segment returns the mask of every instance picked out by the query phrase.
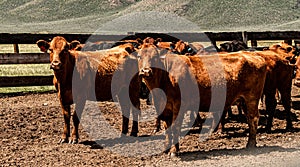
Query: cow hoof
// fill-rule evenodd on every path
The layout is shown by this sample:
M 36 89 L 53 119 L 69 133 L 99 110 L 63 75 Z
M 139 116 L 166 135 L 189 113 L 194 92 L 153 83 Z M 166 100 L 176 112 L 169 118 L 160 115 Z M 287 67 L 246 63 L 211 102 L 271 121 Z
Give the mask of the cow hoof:
M 293 129 L 293 125 L 289 124 L 286 126 L 286 130 L 288 131 L 292 131 Z
M 170 158 L 175 158 L 179 155 L 175 152 L 171 152 L 173 153 L 169 153 Z
M 78 139 L 73 139 L 69 141 L 69 144 L 77 144 L 78 143 Z
M 131 132 L 130 136 L 137 137 L 138 135 L 137 134 L 139 133 L 135 132 Z
M 60 139 L 58 142 L 58 144 L 68 143 L 68 139 Z
M 129 132 L 127 131 L 122 131 L 121 133 L 125 135 Z
M 253 142 L 249 143 L 248 143 L 246 147 L 247 149 L 251 149 L 256 148 L 256 143 L 251 143 Z
M 270 127 L 266 127 L 265 132 L 269 134 L 272 132 Z
M 155 131 L 154 129 L 152 133 L 154 134 L 158 133 L 161 129 L 160 128 L 156 128 Z

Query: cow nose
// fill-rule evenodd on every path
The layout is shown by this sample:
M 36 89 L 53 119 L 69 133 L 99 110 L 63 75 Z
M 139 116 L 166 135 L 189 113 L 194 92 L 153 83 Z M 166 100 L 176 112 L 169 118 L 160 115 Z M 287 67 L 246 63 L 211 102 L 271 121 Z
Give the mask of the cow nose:
M 59 61 L 53 61 L 50 66 L 50 69 L 57 70 L 59 70 L 61 66 L 61 62 Z
M 152 72 L 151 68 L 144 68 L 140 70 L 139 75 L 144 77 L 148 77 L 152 76 Z

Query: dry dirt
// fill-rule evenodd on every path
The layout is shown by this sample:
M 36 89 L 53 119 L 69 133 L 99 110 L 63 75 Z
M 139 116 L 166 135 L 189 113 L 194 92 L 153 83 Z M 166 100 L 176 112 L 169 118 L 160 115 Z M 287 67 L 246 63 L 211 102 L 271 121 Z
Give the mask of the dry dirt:
M 268 134 L 263 132 L 264 125 L 259 125 L 259 131 L 257 135 L 257 148 L 249 150 L 245 148 L 248 134 L 247 125 L 233 119 L 226 124 L 227 132 L 221 133 L 213 133 L 208 139 L 204 141 L 199 140 L 199 134 L 195 129 L 180 140 L 180 153 L 178 157 L 172 158 L 165 154 L 158 152 L 154 155 L 150 155 L 161 148 L 164 140 L 162 132 L 156 134 L 154 140 L 148 140 L 154 127 L 154 122 L 155 112 L 143 112 L 142 110 L 139 137 L 135 138 L 125 137 L 119 138 L 119 130 L 121 126 L 121 117 L 114 102 L 102 102 L 97 104 L 101 109 L 94 112 L 88 112 L 83 114 L 82 123 L 80 127 L 80 143 L 75 145 L 67 144 L 57 144 L 62 132 L 63 120 L 56 93 L 8 95 L 0 95 L 0 143 L 1 147 L 0 158 L 0 165 L 3 166 L 238 166 L 299 166 L 298 158 L 300 157 L 300 124 L 298 120 L 300 119 L 300 92 L 298 88 L 293 88 L 292 96 L 293 104 L 292 110 L 294 130 L 287 132 L 285 129 L 285 114 L 281 105 L 278 105 L 273 125 L 272 133 Z M 143 109 L 150 111 L 154 108 L 147 106 L 143 100 Z M 107 122 L 109 126 L 103 127 L 100 122 Z M 102 134 L 101 139 L 95 139 L 96 134 Z M 103 120 L 99 121 L 101 113 Z M 263 123 L 263 114 L 261 121 Z M 96 126 L 96 130 L 92 128 Z

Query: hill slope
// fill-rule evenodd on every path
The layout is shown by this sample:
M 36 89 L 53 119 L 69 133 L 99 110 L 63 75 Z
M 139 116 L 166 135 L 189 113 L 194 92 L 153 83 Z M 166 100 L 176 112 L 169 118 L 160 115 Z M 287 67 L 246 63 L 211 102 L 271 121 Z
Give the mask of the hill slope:
M 272 1 L 266 0 L 182 0 L 94 0 L 87 1 L 81 0 L 50 0 L 19 0 L 17 1 L 3 0 L 0 3 L 0 20 L 3 24 L 0 27 L 0 32 L 21 33 L 21 32 L 68 33 L 91 33 L 112 20 L 134 13 L 149 11 L 156 11 L 151 16 L 139 18 L 145 23 L 139 25 L 139 29 L 147 31 L 150 26 L 156 26 L 149 22 L 147 23 L 149 17 L 154 19 L 163 12 L 170 13 L 177 16 L 168 20 L 163 20 L 160 15 L 157 21 L 163 23 L 166 21 L 171 22 L 164 26 L 168 30 L 175 26 L 187 24 L 190 22 L 182 22 L 172 25 L 173 22 L 177 22 L 179 16 L 192 22 L 198 25 L 202 31 L 275 31 L 300 30 L 300 9 L 293 8 L 296 4 L 296 0 L 276 0 Z M 125 22 L 129 25 L 135 26 L 135 22 Z M 122 25 L 116 25 L 122 29 Z M 132 31 L 126 29 L 122 31 Z

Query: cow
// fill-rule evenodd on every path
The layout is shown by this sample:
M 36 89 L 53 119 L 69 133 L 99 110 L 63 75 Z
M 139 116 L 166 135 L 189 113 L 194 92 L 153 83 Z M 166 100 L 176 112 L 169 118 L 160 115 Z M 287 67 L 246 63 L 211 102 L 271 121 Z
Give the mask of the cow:
M 165 55 L 161 55 L 156 46 L 145 39 L 143 44 L 138 52 L 139 75 L 141 76 L 150 90 L 157 88 L 162 89 L 167 97 L 165 106 L 160 103 L 161 96 L 153 95 L 154 101 L 154 105 L 161 106 L 162 112 L 159 118 L 165 122 L 165 126 L 169 129 L 166 132 L 166 152 L 173 156 L 179 151 L 179 137 L 184 114 L 188 110 L 196 106 L 197 111 L 209 111 L 210 108 L 216 108 L 220 111 L 213 112 L 222 112 L 230 107 L 235 100 L 242 98 L 245 102 L 246 107 L 244 108 L 246 112 L 249 128 L 249 136 L 247 146 L 249 148 L 256 146 L 256 135 L 259 117 L 258 107 L 258 103 L 262 93 L 266 75 L 266 65 L 265 61 L 262 57 L 253 55 L 253 56 L 244 55 L 240 53 L 233 53 L 229 55 L 206 55 L 188 56 L 168 53 Z M 212 101 L 212 87 L 225 92 L 224 106 L 211 106 L 212 103 L 216 104 L 223 103 L 220 101 Z M 205 65 L 209 66 L 212 69 L 220 69 L 220 67 L 214 60 L 220 60 L 224 71 L 224 77 L 225 83 L 221 81 L 222 75 L 217 71 L 212 70 L 209 74 Z M 181 92 L 180 87 L 180 83 L 184 83 L 190 81 L 196 85 L 197 90 L 188 89 L 191 85 L 183 85 L 188 91 Z M 209 79 L 214 78 L 214 83 Z M 200 94 L 200 98 L 197 98 L 197 94 Z M 159 58 L 163 56 L 163 61 Z
M 244 42 L 236 40 L 232 40 L 234 41 L 227 42 L 220 44 L 220 51 L 231 52 L 235 52 L 248 49 L 248 47 Z
M 275 96 L 276 94 L 276 90 L 280 91 L 281 96 L 281 100 L 287 114 L 287 119 L 286 128 L 287 130 L 292 129 L 291 112 L 291 91 L 293 75 L 294 67 L 290 65 L 288 60 L 286 60 L 283 55 L 278 53 L 271 50 L 266 50 L 264 51 L 259 51 L 251 52 L 243 51 L 242 53 L 246 55 L 255 55 L 260 56 L 265 59 L 267 66 L 267 76 L 265 82 L 263 94 L 265 95 L 265 99 L 266 109 L 268 117 L 266 129 L 267 132 L 271 132 L 272 123 L 277 103 Z
M 79 137 L 78 128 L 80 119 L 86 100 L 106 101 L 118 96 L 122 112 L 122 116 L 123 120 L 122 125 L 122 133 L 124 134 L 128 133 L 128 125 L 129 121 L 130 107 L 132 108 L 133 122 L 131 134 L 133 136 L 137 136 L 138 130 L 138 118 L 140 106 L 139 95 L 139 91 L 135 91 L 140 88 L 140 80 L 138 75 L 132 75 L 138 71 L 136 58 L 129 55 L 136 49 L 130 44 L 126 44 L 106 50 L 94 52 L 86 52 L 76 51 L 76 47 L 80 43 L 77 41 L 67 42 L 65 38 L 59 36 L 55 37 L 49 42 L 42 40 L 37 41 L 38 47 L 44 52 L 49 51 L 50 59 L 50 66 L 54 73 L 54 77 L 53 81 L 58 94 L 58 98 L 61 106 L 64 119 L 64 128 L 62 136 L 58 143 L 78 143 Z M 75 111 L 72 116 L 74 126 L 70 137 L 70 123 L 71 111 L 70 106 L 74 103 L 75 105 Z M 112 81 L 116 71 L 118 71 L 117 81 L 118 85 L 112 85 Z M 129 97 L 127 97 L 126 87 L 129 87 Z M 128 71 L 123 71 L 130 68 L 134 72 Z M 131 107 L 130 100 L 134 107 Z
M 266 96 L 266 110 L 268 115 L 268 119 L 266 129 L 267 132 L 271 132 L 271 129 L 275 110 L 277 103 L 275 96 L 278 100 L 279 95 L 278 90 L 281 95 L 280 99 L 287 113 L 287 123 L 286 128 L 287 130 L 292 128 L 292 122 L 290 117 L 291 113 L 291 90 L 293 74 L 293 65 L 289 65 L 292 63 L 295 63 L 295 49 L 291 46 L 283 42 L 280 43 L 272 45 L 262 51 L 244 52 L 242 53 L 247 54 L 251 54 L 249 55 L 255 54 L 261 56 L 265 59 L 267 63 L 267 67 L 268 71 L 264 90 L 263 94 Z M 228 52 L 234 51 L 238 51 L 240 49 L 245 50 L 247 46 L 243 46 L 242 42 L 232 42 L 228 43 L 224 43 L 230 45 L 226 47 L 221 44 L 220 50 Z
M 199 42 L 190 42 L 192 43 L 185 42 L 181 40 L 180 40 L 176 42 L 173 42 L 173 47 L 174 45 L 173 52 L 174 53 L 184 55 L 192 56 L 198 53 L 203 54 L 205 51 L 204 45 L 203 45 Z

